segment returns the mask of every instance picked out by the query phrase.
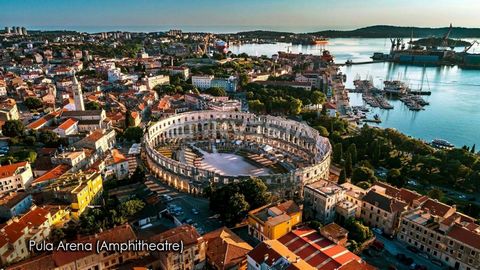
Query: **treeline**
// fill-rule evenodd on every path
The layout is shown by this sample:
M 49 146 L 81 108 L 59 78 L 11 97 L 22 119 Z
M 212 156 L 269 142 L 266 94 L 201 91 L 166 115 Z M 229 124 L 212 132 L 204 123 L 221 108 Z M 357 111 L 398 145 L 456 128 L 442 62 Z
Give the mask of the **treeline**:
M 432 28 L 426 27 L 390 26 L 392 25 L 376 25 L 352 30 L 326 30 L 300 34 L 289 32 L 261 31 L 257 31 L 241 32 L 236 34 L 246 37 L 253 38 L 260 38 L 279 39 L 283 37 L 294 36 L 298 38 L 311 35 L 316 36 L 324 36 L 330 38 L 350 38 L 354 37 L 367 38 L 379 38 L 402 37 L 409 37 L 413 34 L 413 38 L 429 37 L 431 36 L 442 37 L 449 31 L 449 27 Z M 480 28 L 453 27 L 450 37 L 455 38 L 472 38 L 480 36 Z
M 285 114 L 298 115 L 302 110 L 303 106 L 313 104 L 321 104 L 325 102 L 326 98 L 323 92 L 319 91 L 311 91 L 300 88 L 273 86 L 267 86 L 252 83 L 245 85 L 244 89 L 248 102 L 250 111 L 258 113 L 279 114 Z

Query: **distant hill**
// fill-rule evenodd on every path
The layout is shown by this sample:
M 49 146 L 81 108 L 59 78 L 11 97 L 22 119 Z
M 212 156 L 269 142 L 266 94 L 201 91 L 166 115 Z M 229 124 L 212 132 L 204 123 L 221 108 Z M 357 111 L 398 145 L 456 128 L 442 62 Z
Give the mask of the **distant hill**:
M 307 34 L 329 37 L 329 38 L 348 37 L 378 38 L 399 37 L 409 37 L 413 34 L 413 38 L 432 37 L 442 37 L 449 31 L 449 27 L 436 28 L 420 27 L 407 27 L 399 26 L 377 25 L 357 29 L 344 31 L 336 30 L 332 30 L 313 32 Z M 453 27 L 450 36 L 452 38 L 480 38 L 480 28 Z
M 282 32 L 258 30 L 252 31 L 238 32 L 237 35 L 249 37 L 278 38 L 282 36 L 286 37 L 293 36 L 299 37 L 304 36 L 322 36 L 330 38 L 349 38 L 353 37 L 370 38 L 384 38 L 395 37 L 408 38 L 413 34 L 413 38 L 442 37 L 449 31 L 449 27 L 434 28 L 422 27 L 410 27 L 383 25 L 377 25 L 351 30 L 329 30 L 305 33 Z M 480 28 L 453 27 L 449 38 L 480 38 Z

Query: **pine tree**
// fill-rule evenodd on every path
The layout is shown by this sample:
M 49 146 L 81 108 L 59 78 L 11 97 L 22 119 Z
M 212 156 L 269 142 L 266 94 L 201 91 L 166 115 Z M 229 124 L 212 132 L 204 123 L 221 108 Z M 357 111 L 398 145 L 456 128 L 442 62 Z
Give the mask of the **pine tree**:
M 346 154 L 345 163 L 345 171 L 346 177 L 351 177 L 353 172 L 352 159 L 350 153 L 348 153 Z
M 338 182 L 337 182 L 339 185 L 345 183 L 346 181 L 346 174 L 345 169 L 341 169 L 339 177 Z
M 471 153 L 476 153 L 475 150 L 476 145 L 474 143 L 471 149 Z
M 336 163 L 340 163 L 343 155 L 343 148 L 341 143 L 338 143 L 334 145 L 333 154 L 333 161 Z
M 350 155 L 352 160 L 352 164 L 356 164 L 358 160 L 357 159 L 357 149 L 355 143 L 353 143 L 348 147 L 348 151 Z

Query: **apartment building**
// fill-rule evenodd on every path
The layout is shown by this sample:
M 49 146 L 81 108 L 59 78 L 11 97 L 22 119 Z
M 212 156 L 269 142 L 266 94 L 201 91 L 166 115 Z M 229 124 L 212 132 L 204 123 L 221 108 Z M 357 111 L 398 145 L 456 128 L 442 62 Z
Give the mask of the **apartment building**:
M 140 252 L 126 251 L 121 253 L 117 252 L 106 252 L 97 253 L 94 251 L 55 251 L 51 253 L 44 253 L 40 255 L 10 266 L 9 269 L 15 270 L 36 269 L 50 269 L 55 270 L 74 269 L 81 270 L 104 269 L 119 269 L 121 265 L 145 256 L 144 252 Z M 98 241 L 105 241 L 111 243 L 121 243 L 137 239 L 135 234 L 130 225 L 126 224 L 92 235 L 83 237 L 76 240 L 77 243 L 89 243 L 93 245 Z
M 159 267 L 159 269 L 171 270 L 176 269 L 191 269 L 189 270 L 204 269 L 206 258 L 206 245 L 205 240 L 201 237 L 193 226 L 189 225 L 183 225 L 178 227 L 168 230 L 152 237 L 149 240 L 153 242 L 162 242 L 167 241 L 171 243 L 178 243 L 183 242 L 183 252 L 153 252 L 152 255 L 157 259 L 156 263 Z
M 11 192 L 0 196 L 0 218 L 9 219 L 22 214 L 29 210 L 32 205 L 32 195 L 24 191 L 20 191 L 16 192 Z
M 31 240 L 38 242 L 47 239 L 50 233 L 50 225 L 51 227 L 50 218 L 50 212 L 44 208 L 33 206 L 30 211 L 20 217 L 15 217 L 0 226 L 0 265 L 4 265 L 16 262 L 24 259 L 30 256 L 30 252 L 28 246 L 28 241 Z
M 309 213 L 311 217 L 318 220 L 324 224 L 332 223 L 335 220 L 336 208 L 337 203 L 344 201 L 346 196 L 344 188 L 332 182 L 324 180 L 320 180 L 304 187 L 304 202 L 305 214 Z
M 392 235 L 396 232 L 402 215 L 408 210 L 408 204 L 398 199 L 385 194 L 385 189 L 374 185 L 363 198 L 363 200 L 360 217 L 362 218 L 365 224 L 371 227 L 375 227 L 381 229 L 384 233 Z
M 170 84 L 170 80 L 169 76 L 163 75 L 158 75 L 156 76 L 146 77 L 142 79 L 146 85 L 148 90 L 153 90 L 155 86 L 160 85 L 166 85 Z
M 26 162 L 20 162 L 8 165 L 0 166 L 0 195 L 3 194 L 20 189 L 24 189 L 30 186 L 33 179 L 33 173 L 29 162 L 25 161 Z
M 207 89 L 211 87 L 211 83 L 214 78 L 214 76 L 213 75 L 209 75 L 201 76 L 196 75 L 191 77 L 192 81 L 192 85 L 200 89 Z
M 252 210 L 248 214 L 248 231 L 250 235 L 261 241 L 269 239 L 277 239 L 291 231 L 294 227 L 302 221 L 302 208 L 293 201 L 291 200 L 281 203 L 268 205 Z
M 422 207 L 413 210 L 406 214 L 402 219 L 397 237 L 397 239 L 417 248 L 422 252 L 426 252 L 432 258 L 439 260 L 448 266 L 454 269 L 465 270 L 472 270 L 477 269 L 480 264 L 480 225 L 476 224 L 474 219 L 460 213 L 456 212 L 446 217 L 440 215 L 430 208 Z M 442 208 L 448 208 L 444 205 L 436 205 Z M 444 213 L 451 212 L 451 208 Z
M 59 200 L 66 204 L 69 204 L 71 208 L 71 217 L 77 220 L 90 204 L 94 203 L 99 197 L 103 188 L 103 180 L 101 174 L 97 173 L 88 173 L 80 172 L 78 173 L 66 173 L 57 178 L 57 180 L 46 185 L 42 190 L 44 195 L 47 199 L 52 198 Z

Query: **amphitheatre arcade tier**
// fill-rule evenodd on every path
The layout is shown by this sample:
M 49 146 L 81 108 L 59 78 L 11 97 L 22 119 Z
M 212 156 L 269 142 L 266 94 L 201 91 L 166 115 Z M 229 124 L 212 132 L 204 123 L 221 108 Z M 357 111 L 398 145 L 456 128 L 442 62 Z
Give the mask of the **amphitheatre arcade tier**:
M 177 114 L 161 120 L 149 126 L 144 136 L 145 155 L 149 169 L 159 178 L 178 189 L 186 192 L 198 194 L 202 192 L 204 187 L 214 184 L 227 184 L 253 176 L 260 178 L 272 189 L 280 192 L 289 197 L 300 191 L 304 185 L 320 179 L 328 179 L 330 160 L 331 146 L 327 138 L 320 136 L 316 130 L 304 123 L 279 117 L 238 112 L 196 111 Z M 246 173 L 238 173 L 231 175 L 227 172 L 220 169 L 215 169 L 215 164 L 206 164 L 206 155 L 222 155 L 216 153 L 231 153 L 227 156 L 233 160 L 227 166 L 240 166 L 244 160 L 256 168 Z M 256 174 L 260 169 L 262 173 Z

